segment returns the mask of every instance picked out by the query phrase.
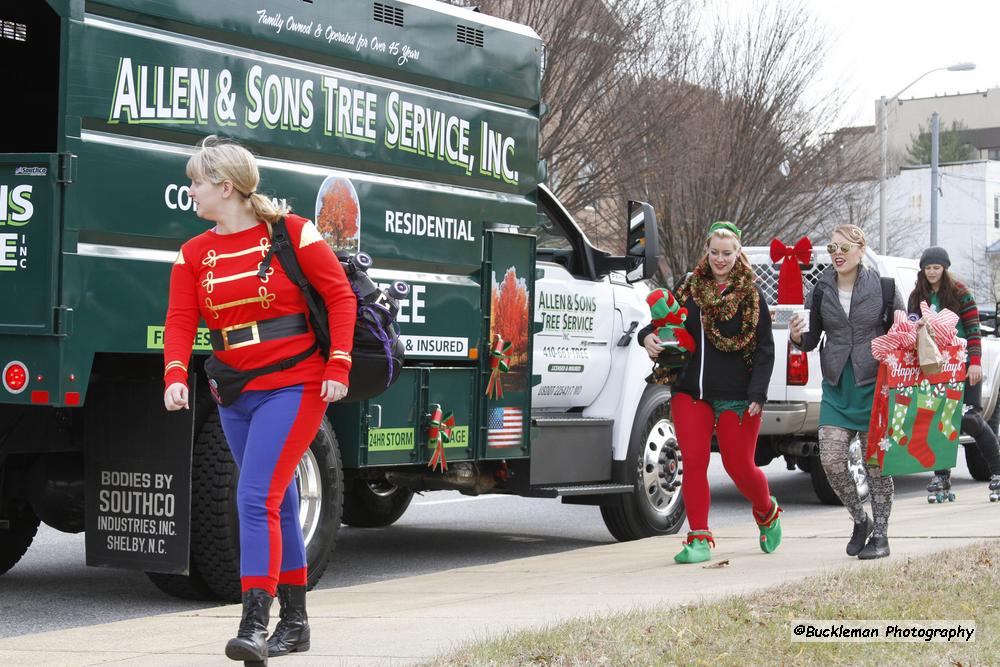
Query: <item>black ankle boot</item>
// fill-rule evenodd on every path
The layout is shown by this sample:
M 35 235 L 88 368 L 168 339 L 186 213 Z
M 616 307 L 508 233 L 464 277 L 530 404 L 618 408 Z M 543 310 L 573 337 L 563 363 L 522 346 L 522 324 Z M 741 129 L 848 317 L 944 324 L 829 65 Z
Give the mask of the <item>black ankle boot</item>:
M 864 522 L 854 524 L 852 536 L 847 546 L 846 551 L 847 555 L 852 556 L 856 556 L 861 552 L 865 545 L 868 538 L 872 533 L 874 529 L 874 523 L 866 514 Z
M 242 660 L 249 664 L 254 663 L 266 666 L 268 654 L 266 638 L 270 607 L 273 599 L 271 595 L 262 589 L 251 589 L 243 593 L 243 613 L 237 636 L 227 643 L 225 651 L 227 657 L 233 660 Z
M 310 631 L 305 603 L 306 593 L 306 585 L 278 585 L 277 593 L 280 604 L 280 620 L 267 642 L 268 655 L 272 657 L 281 656 L 289 653 L 309 651 L 310 646 Z
M 872 536 L 866 545 L 858 554 L 858 559 L 874 559 L 886 557 L 890 555 L 890 551 L 887 537 L 879 536 Z

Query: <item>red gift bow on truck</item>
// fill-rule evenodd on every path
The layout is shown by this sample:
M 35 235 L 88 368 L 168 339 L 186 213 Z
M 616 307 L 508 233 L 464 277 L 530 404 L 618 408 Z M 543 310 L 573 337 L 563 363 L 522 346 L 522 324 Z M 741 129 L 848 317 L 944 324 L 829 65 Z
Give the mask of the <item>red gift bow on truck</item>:
M 808 237 L 803 237 L 790 248 L 778 239 L 772 239 L 770 246 L 770 257 L 773 264 L 782 261 L 779 273 L 777 304 L 802 304 L 804 300 L 801 264 L 808 264 L 811 259 L 812 246 Z
M 888 415 L 888 396 L 889 392 L 886 363 L 887 358 L 896 351 L 915 351 L 919 322 L 911 321 L 905 311 L 897 310 L 894 314 L 894 322 L 887 333 L 874 339 L 871 343 L 872 356 L 880 363 L 877 379 L 872 415 L 869 425 L 869 434 L 867 450 L 865 456 L 866 460 L 875 455 L 881 467 L 885 450 L 881 445 L 886 436 Z M 958 315 L 947 309 L 937 312 L 932 311 L 925 301 L 920 303 L 924 324 L 930 327 L 931 333 L 939 348 L 950 346 L 966 347 L 966 340 L 958 337 L 955 326 L 959 319 Z
M 428 447 L 434 447 L 435 451 L 428 465 L 433 470 L 436 466 L 440 466 L 441 473 L 447 470 L 447 463 L 445 457 L 444 445 L 452 441 L 452 433 L 456 423 L 452 411 L 444 415 L 441 406 L 435 406 L 428 428 Z
M 491 373 L 486 391 L 486 395 L 492 399 L 503 398 L 503 391 L 501 378 L 501 374 L 509 372 L 512 353 L 512 342 L 505 342 L 499 334 L 494 334 L 494 338 L 490 351 L 490 363 Z

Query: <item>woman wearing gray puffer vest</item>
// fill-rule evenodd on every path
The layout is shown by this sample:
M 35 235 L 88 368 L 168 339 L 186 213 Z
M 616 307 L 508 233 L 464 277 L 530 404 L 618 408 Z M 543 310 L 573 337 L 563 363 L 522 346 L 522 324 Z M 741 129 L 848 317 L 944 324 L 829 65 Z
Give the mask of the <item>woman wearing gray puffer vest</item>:
M 832 487 L 852 516 L 854 528 L 846 553 L 864 560 L 889 556 L 887 531 L 894 491 L 892 477 L 882 477 L 878 465 L 866 465 L 874 521 L 866 514 L 848 466 L 849 443 L 858 434 L 863 451 L 867 448 L 868 426 L 872 409 L 878 365 L 871 352 L 870 341 L 886 332 L 886 305 L 878 272 L 862 265 L 866 244 L 864 232 L 855 225 L 840 225 L 834 231 L 828 248 L 833 265 L 826 269 L 806 298 L 805 307 L 810 310 L 809 330 L 804 332 L 806 322 L 796 315 L 790 321 L 790 338 L 797 347 L 808 352 L 818 345 L 821 334 L 826 333 L 826 341 L 820 352 L 823 377 L 819 429 L 820 461 Z M 894 288 L 894 309 L 904 309 L 902 298 Z

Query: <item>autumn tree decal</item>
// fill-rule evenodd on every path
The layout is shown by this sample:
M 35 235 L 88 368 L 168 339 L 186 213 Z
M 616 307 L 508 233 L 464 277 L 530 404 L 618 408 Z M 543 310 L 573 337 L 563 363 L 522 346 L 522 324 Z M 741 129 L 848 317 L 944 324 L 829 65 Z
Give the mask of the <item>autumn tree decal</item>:
M 360 211 L 357 195 L 349 180 L 337 176 L 327 181 L 325 190 L 321 196 L 321 201 L 316 218 L 316 225 L 323 237 L 334 250 L 357 250 L 359 233 Z
M 494 273 L 491 298 L 491 324 L 490 339 L 495 334 L 499 334 L 504 340 L 512 343 L 511 366 L 511 389 L 522 390 L 526 387 L 526 374 L 528 359 L 528 319 L 529 315 L 527 286 L 525 278 L 518 278 L 515 267 L 511 266 L 506 271 L 502 281 L 498 283 Z

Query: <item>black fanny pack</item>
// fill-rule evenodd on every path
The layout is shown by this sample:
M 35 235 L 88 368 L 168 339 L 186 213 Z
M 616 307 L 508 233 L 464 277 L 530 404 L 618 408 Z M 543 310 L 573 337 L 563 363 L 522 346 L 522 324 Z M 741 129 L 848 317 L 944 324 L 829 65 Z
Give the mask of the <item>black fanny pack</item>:
M 219 406 L 228 407 L 237 399 L 247 384 L 252 380 L 263 375 L 286 370 L 305 360 L 317 351 L 318 347 L 314 344 L 310 348 L 299 354 L 271 365 L 253 369 L 241 370 L 232 367 L 222 362 L 213 354 L 204 362 L 204 367 L 212 397 Z

